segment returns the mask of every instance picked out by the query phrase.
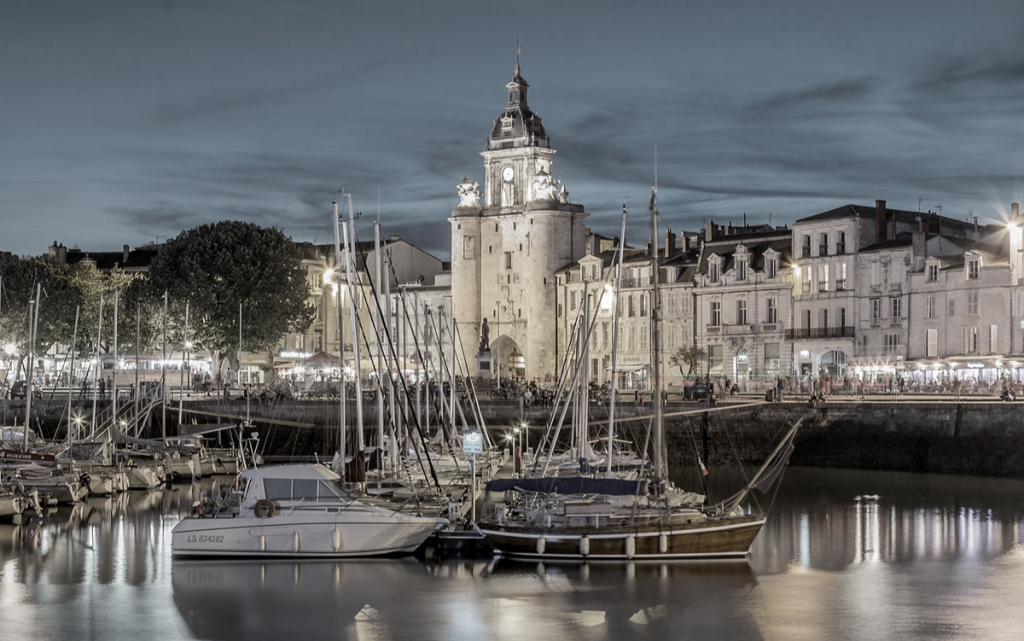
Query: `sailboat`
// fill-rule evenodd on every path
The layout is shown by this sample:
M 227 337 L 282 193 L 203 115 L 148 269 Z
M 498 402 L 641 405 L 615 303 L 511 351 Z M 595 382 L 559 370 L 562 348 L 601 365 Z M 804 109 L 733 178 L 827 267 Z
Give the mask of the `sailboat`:
M 497 479 L 487 484 L 487 492 L 504 492 L 504 501 L 495 505 L 493 512 L 476 523 L 494 549 L 505 556 L 545 559 L 594 560 L 647 560 L 745 558 L 767 518 L 765 513 L 746 508 L 746 500 L 754 490 L 765 491 L 778 481 L 792 451 L 800 420 L 793 424 L 748 483 L 732 497 L 709 505 L 704 495 L 677 488 L 667 481 L 667 453 L 661 403 L 655 402 L 652 446 L 653 463 L 650 477 L 623 479 L 609 474 L 602 478 L 581 476 L 516 479 Z M 661 396 L 659 340 L 657 222 L 656 191 L 652 191 L 651 205 L 652 225 L 652 377 L 655 400 Z

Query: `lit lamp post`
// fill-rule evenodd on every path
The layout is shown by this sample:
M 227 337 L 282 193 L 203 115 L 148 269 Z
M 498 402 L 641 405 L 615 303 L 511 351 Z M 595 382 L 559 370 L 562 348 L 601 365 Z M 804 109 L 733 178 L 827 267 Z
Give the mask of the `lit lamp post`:
M 513 448 L 514 470 L 514 475 L 522 476 L 522 444 L 520 427 L 513 427 L 513 433 L 506 433 L 506 440 L 510 442 Z
M 515 472 L 522 477 L 522 454 L 520 430 L 520 427 L 514 427 L 514 434 L 516 441 L 515 464 Z
M 520 433 L 520 447 L 521 457 L 525 457 L 528 447 L 528 437 L 527 426 L 524 421 L 516 431 Z
M 192 345 L 191 341 L 185 341 L 184 345 L 185 351 L 185 364 L 184 369 L 188 378 L 186 382 L 189 390 L 193 389 L 194 382 L 193 373 L 191 369 L 191 355 Z M 189 393 L 189 397 L 191 397 L 191 393 Z

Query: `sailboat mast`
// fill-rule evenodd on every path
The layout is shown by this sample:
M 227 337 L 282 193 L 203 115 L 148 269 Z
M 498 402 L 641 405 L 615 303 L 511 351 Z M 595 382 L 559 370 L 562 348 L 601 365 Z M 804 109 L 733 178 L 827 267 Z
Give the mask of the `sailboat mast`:
M 332 222 L 334 234 L 335 268 L 335 278 L 337 282 L 335 291 L 336 299 L 337 331 L 339 343 L 339 360 L 340 382 L 339 407 L 339 447 L 338 454 L 341 462 L 340 469 L 336 472 L 345 480 L 346 432 L 346 401 L 344 351 L 344 334 L 342 330 L 343 316 L 341 306 L 343 295 L 340 283 L 341 245 L 339 228 L 340 224 L 338 205 L 336 199 L 332 201 Z
M 97 393 L 99 381 L 102 376 L 102 364 L 100 360 L 100 348 L 102 337 L 102 327 L 104 300 L 104 293 L 100 292 L 97 332 L 97 338 L 94 353 L 94 364 L 93 379 L 94 383 L 93 388 L 93 397 L 90 436 L 91 440 L 95 439 L 96 433 Z
M 185 386 L 186 382 L 190 383 L 192 381 L 185 381 L 184 377 L 187 370 L 191 377 L 190 350 L 188 338 L 188 327 L 190 307 L 190 301 L 186 301 L 183 333 L 183 345 L 182 343 L 183 356 L 185 363 L 181 371 L 181 380 L 179 392 L 178 425 L 177 431 L 180 436 L 183 421 L 183 401 Z
M 660 369 L 660 340 L 659 328 L 660 312 L 658 242 L 656 188 L 652 188 L 651 205 L 651 239 L 650 250 L 652 274 L 651 279 L 651 356 L 652 378 L 652 401 L 655 407 L 653 438 L 655 478 L 665 479 L 667 451 L 664 433 L 662 395 Z
M 617 370 L 617 356 L 619 317 L 619 305 L 621 286 L 625 231 L 627 210 L 623 203 L 619 241 L 618 254 L 616 268 L 616 278 L 613 295 L 611 361 L 611 377 L 609 411 L 608 441 L 607 448 L 608 453 L 606 474 L 611 477 L 613 464 L 612 455 L 614 439 L 615 410 L 616 406 Z
M 360 338 L 359 334 L 360 330 L 357 313 L 358 293 L 355 283 L 358 276 L 355 264 L 355 242 L 354 215 L 351 194 L 346 194 L 348 204 L 349 216 L 348 225 L 343 227 L 346 259 L 346 275 L 350 298 L 349 302 L 350 320 L 353 348 L 353 357 L 356 369 L 355 387 L 356 399 L 356 453 L 364 451 L 362 399 Z
M 382 305 L 383 290 L 380 224 L 378 220 L 373 222 L 374 228 L 374 258 L 375 280 L 373 290 L 375 301 L 373 320 L 375 339 L 376 357 L 374 366 L 377 373 L 377 391 L 376 396 L 377 418 L 377 439 L 378 447 L 382 452 L 384 441 L 384 386 L 385 358 L 383 346 L 384 324 Z M 397 445 L 394 438 L 394 430 L 392 425 L 392 439 L 390 443 L 390 455 L 388 460 L 392 468 L 389 472 L 394 473 L 396 469 L 397 457 Z
M 111 434 L 117 423 L 117 404 L 118 400 L 117 387 L 118 333 L 118 315 L 119 291 L 115 289 L 114 294 L 113 339 L 113 351 L 111 387 Z
M 166 375 L 167 365 L 167 328 L 168 306 L 168 293 L 165 289 L 163 300 L 162 335 L 162 353 L 161 376 L 161 406 L 162 410 L 161 421 L 161 435 L 164 440 L 167 436 L 167 398 L 168 400 Z
M 31 409 L 33 394 L 33 378 L 35 366 L 35 346 L 38 323 L 38 314 L 42 284 L 37 282 L 35 296 L 30 309 L 30 334 L 28 358 L 28 363 L 26 369 L 26 386 L 25 409 L 23 444 L 23 451 L 29 451 L 29 433 L 31 421 Z
M 79 304 L 76 308 L 75 320 L 71 345 L 69 350 L 70 354 L 70 362 L 68 374 L 68 396 L 69 400 L 68 405 L 68 441 L 72 441 L 71 434 L 72 427 L 73 425 L 72 404 L 71 400 L 75 383 L 74 379 L 75 351 L 77 343 L 77 334 L 81 307 Z M 77 432 L 74 437 L 79 438 Z

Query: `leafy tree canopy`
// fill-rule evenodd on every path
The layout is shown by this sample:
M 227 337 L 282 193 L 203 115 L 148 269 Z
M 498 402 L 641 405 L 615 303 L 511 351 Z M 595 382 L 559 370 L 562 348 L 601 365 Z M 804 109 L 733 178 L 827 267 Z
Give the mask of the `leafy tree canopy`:
M 279 230 L 239 221 L 224 221 L 193 228 L 168 241 L 155 256 L 150 266 L 149 283 L 152 294 L 161 297 L 167 292 L 176 341 L 183 342 L 185 308 L 188 304 L 188 340 L 195 348 L 207 350 L 216 355 L 232 352 L 238 348 L 240 308 L 242 346 L 245 351 L 262 351 L 272 348 L 287 332 L 304 332 L 312 321 L 315 310 L 307 301 L 309 290 L 298 247 Z
M 76 310 L 79 314 L 75 349 L 80 355 L 93 352 L 99 337 L 102 352 L 110 348 L 113 338 L 113 301 L 119 299 L 118 312 L 124 317 L 131 302 L 133 321 L 131 327 L 135 327 L 134 299 L 126 293 L 137 289 L 141 277 L 116 268 L 108 273 L 100 273 L 91 262 L 69 265 L 50 256 L 12 258 L 0 267 L 0 340 L 15 345 L 23 355 L 27 351 L 30 334 L 29 309 L 38 287 L 40 294 L 35 345 L 35 353 L 44 354 L 56 343 L 70 345 L 75 334 Z M 124 348 L 134 349 L 136 332 L 121 334 L 119 345 Z M 104 305 L 102 334 L 99 325 L 101 293 Z M 142 339 L 151 343 L 153 336 L 151 331 Z
M 701 361 L 707 358 L 707 353 L 703 348 L 691 345 L 679 347 L 670 357 L 669 361 L 671 365 L 678 367 L 681 375 L 688 376 L 692 374 L 695 369 L 697 369 Z M 684 366 L 687 368 L 685 372 L 683 370 Z

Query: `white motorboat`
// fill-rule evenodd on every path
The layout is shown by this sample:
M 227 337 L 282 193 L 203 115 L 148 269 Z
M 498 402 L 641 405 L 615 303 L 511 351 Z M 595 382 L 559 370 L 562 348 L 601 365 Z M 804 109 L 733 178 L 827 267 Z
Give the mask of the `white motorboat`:
M 448 525 L 447 519 L 413 515 L 384 507 L 372 506 L 354 499 L 343 487 L 340 477 L 325 466 L 318 464 L 293 464 L 245 470 L 240 475 L 244 487 L 237 507 L 230 507 L 218 496 L 209 507 L 196 503 L 191 518 L 182 519 L 172 530 L 172 554 L 178 556 L 346 558 L 412 553 L 434 532 Z

